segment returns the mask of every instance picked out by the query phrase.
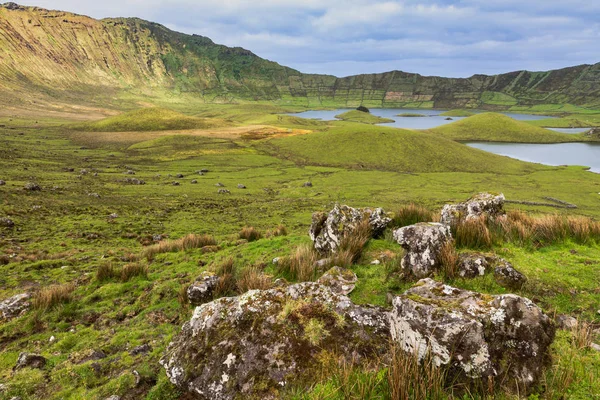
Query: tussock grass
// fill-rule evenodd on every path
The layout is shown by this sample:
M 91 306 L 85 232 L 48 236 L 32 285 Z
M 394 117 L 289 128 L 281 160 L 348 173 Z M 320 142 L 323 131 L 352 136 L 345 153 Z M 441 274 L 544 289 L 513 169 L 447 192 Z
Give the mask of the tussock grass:
M 441 269 L 442 273 L 446 279 L 450 280 L 454 279 L 457 275 L 459 264 L 459 256 L 455 248 L 454 240 L 447 242 L 442 246 L 439 256 L 439 261 L 441 265 Z
M 401 400 L 418 400 L 422 399 L 435 400 L 446 400 L 448 396 L 445 390 L 446 373 L 445 369 L 436 366 L 430 352 L 423 360 L 419 360 L 418 354 L 409 354 L 393 345 L 390 352 L 391 358 L 387 376 L 389 389 L 389 398 Z
M 453 225 L 452 234 L 457 246 L 460 247 L 464 247 L 474 249 L 489 249 L 493 242 L 492 236 L 488 227 L 486 218 L 482 215 L 481 217 L 462 221 Z
M 297 281 L 301 282 L 308 281 L 312 281 L 316 278 L 317 268 L 315 264 L 320 257 L 311 245 L 304 245 L 298 247 L 291 255 L 280 259 L 277 265 L 277 272 L 284 275 L 293 281 Z
M 403 206 L 397 210 L 392 219 L 391 227 L 392 226 L 397 228 L 411 225 L 422 222 L 434 222 L 439 218 L 436 214 L 424 207 L 410 202 L 410 204 Z
M 120 275 L 119 271 L 110 263 L 104 263 L 99 265 L 96 271 L 96 281 L 103 282 L 115 278 L 119 277 Z
M 207 235 L 189 234 L 179 239 L 162 241 L 156 244 L 146 247 L 141 255 L 149 260 L 153 259 L 155 255 L 163 253 L 182 251 L 190 249 L 206 247 L 207 246 L 216 246 L 217 243 L 213 236 Z
M 244 239 L 250 242 L 258 240 L 262 238 L 262 233 L 253 227 L 245 227 L 239 232 L 238 236 L 240 239 Z
M 215 273 L 219 276 L 219 280 L 216 286 L 213 291 L 213 296 L 215 299 L 221 297 L 234 294 L 237 292 L 237 288 L 236 269 L 234 259 L 230 257 L 221 262 L 215 269 Z
M 361 259 L 364 248 L 372 236 L 371 228 L 367 217 L 357 224 L 356 228 L 350 233 L 344 236 L 340 242 L 337 252 L 331 255 L 329 264 L 333 267 L 335 265 L 346 269 Z
M 177 294 L 177 299 L 179 304 L 184 308 L 188 308 L 189 306 L 189 300 L 187 292 L 189 285 L 187 284 L 183 284 L 185 285 L 181 285 Z
M 583 321 L 578 321 L 578 322 L 571 332 L 572 336 L 571 335 L 572 344 L 576 350 L 580 350 L 584 349 L 588 347 L 592 344 L 593 338 L 593 327 L 590 323 Z
M 268 230 L 265 235 L 267 238 L 274 237 L 283 236 L 287 236 L 288 232 L 286 227 L 282 225 L 278 225 L 276 228 Z
M 63 284 L 59 285 L 52 285 L 42 289 L 33 295 L 32 304 L 33 308 L 39 310 L 47 310 L 57 305 L 68 303 L 72 300 L 72 293 L 76 287 L 72 284 Z
M 120 277 L 121 281 L 126 282 L 135 277 L 140 277 L 147 278 L 148 272 L 148 266 L 138 263 L 133 263 L 131 264 L 127 264 L 123 266 L 120 273 Z
M 243 293 L 253 289 L 265 290 L 269 289 L 273 287 L 273 283 L 272 278 L 268 275 L 264 274 L 258 267 L 254 266 L 245 269 L 241 272 L 239 277 L 237 280 L 237 287 L 240 293 Z

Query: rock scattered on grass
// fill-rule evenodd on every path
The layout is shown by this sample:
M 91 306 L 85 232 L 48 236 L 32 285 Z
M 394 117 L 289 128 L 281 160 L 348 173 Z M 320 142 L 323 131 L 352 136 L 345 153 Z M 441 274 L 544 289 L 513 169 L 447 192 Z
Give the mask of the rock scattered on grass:
M 429 223 L 425 222 L 403 227 L 393 232 L 393 238 L 407 251 L 401 261 L 402 272 L 406 277 L 411 276 L 417 278 L 423 278 L 427 277 L 440 268 L 441 264 L 439 258 L 443 246 L 452 239 L 450 228 L 448 225 L 433 222 Z
M 195 179 L 190 182 L 192 184 L 196 184 L 199 182 Z
M 571 316 L 565 314 L 561 314 L 556 316 L 555 320 L 558 328 L 564 330 L 568 330 L 568 331 L 572 330 L 576 328 L 578 324 L 578 320 L 575 318 Z
M 45 365 L 47 360 L 41 355 L 32 353 L 23 352 L 19 354 L 16 365 L 13 367 L 13 371 L 16 371 L 26 367 L 42 369 Z
M 13 296 L 0 302 L 0 320 L 5 321 L 15 318 L 22 315 L 29 310 L 31 305 L 30 301 L 30 295 L 26 293 L 22 293 Z
M 40 185 L 36 183 L 32 182 L 25 183 L 24 190 L 31 191 L 40 191 L 42 190 Z
M 216 183 L 215 186 L 220 187 L 225 187 L 225 185 L 219 182 L 220 183 Z
M 219 278 L 217 275 L 205 272 L 202 276 L 198 277 L 194 283 L 188 287 L 187 291 L 186 291 L 189 303 L 195 306 L 197 306 L 212 300 L 213 298 L 213 293 L 214 289 L 219 282 Z
M 170 184 L 172 184 L 172 186 L 180 186 L 180 182 L 176 181 L 174 181 Z
M 218 192 L 218 194 L 230 194 L 231 192 L 229 190 L 225 189 L 219 189 Z
M 306 182 L 301 186 L 306 187 L 313 187 L 313 186 L 312 182 Z
M 503 209 L 505 198 L 503 194 L 496 195 L 488 193 L 481 193 L 472 197 L 468 200 L 464 202 L 456 204 L 446 204 L 441 211 L 441 223 L 450 225 L 465 220 L 475 219 L 482 215 L 485 215 L 492 218 L 495 218 L 505 214 Z
M 2 186 L 6 185 L 6 182 L 4 180 L 0 180 L 0 186 Z
M 15 224 L 13 220 L 7 217 L 0 217 L 0 227 L 14 227 Z
M 182 174 L 177 174 L 176 177 L 177 178 L 179 179 L 184 178 L 184 175 Z
M 327 271 L 324 275 L 319 278 L 317 282 L 330 288 L 335 294 L 347 295 L 353 291 L 358 280 L 356 274 L 350 270 L 336 266 Z
M 242 184 L 238 184 L 237 187 L 239 189 L 246 189 L 246 186 Z

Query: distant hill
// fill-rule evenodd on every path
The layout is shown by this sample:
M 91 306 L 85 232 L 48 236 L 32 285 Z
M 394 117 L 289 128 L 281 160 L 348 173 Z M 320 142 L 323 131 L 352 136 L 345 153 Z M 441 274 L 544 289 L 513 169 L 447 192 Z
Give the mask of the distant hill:
M 161 25 L 135 18 L 114 18 L 99 20 L 71 13 L 5 3 L 0 8 L 0 99 L 3 104 L 51 104 L 53 99 L 72 103 L 117 104 L 119 99 L 149 95 L 172 96 L 187 94 L 206 102 L 267 101 L 284 105 L 356 107 L 361 104 L 371 107 L 477 108 L 494 110 L 555 104 L 567 104 L 600 109 L 600 64 L 577 66 L 549 72 L 518 71 L 494 76 L 477 75 L 464 79 L 429 77 L 398 71 L 338 78 L 328 75 L 304 74 L 298 71 L 261 58 L 247 50 L 219 45 L 205 37 L 174 32 Z

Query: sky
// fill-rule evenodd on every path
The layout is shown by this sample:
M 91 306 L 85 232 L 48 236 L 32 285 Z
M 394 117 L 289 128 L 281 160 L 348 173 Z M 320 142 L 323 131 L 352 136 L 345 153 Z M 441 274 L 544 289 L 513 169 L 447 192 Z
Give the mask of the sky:
M 94 0 L 14 0 L 21 4 L 68 11 L 97 18 L 112 17 L 136 17 L 160 23 L 173 30 L 205 36 L 220 44 L 243 47 L 262 57 L 307 73 L 319 73 L 343 76 L 399 70 L 429 75 L 452 77 L 466 77 L 476 74 L 494 74 L 525 69 L 539 71 L 600 62 L 600 0 L 386 0 Z

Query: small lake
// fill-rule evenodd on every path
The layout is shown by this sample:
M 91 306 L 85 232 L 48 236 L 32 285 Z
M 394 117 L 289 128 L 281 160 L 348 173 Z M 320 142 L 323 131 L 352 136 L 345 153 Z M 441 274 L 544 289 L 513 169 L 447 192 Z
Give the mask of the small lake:
M 562 133 L 573 134 L 583 133 L 588 131 L 592 128 L 545 128 L 547 129 Z
M 471 147 L 525 161 L 555 166 L 560 165 L 575 165 L 588 166 L 592 172 L 600 173 L 600 143 L 576 143 L 542 144 L 504 143 L 482 142 L 469 142 L 465 144 Z
M 395 122 L 391 123 L 381 124 L 383 126 L 411 129 L 429 129 L 464 119 L 464 117 L 451 117 L 453 120 L 446 120 L 447 117 L 439 115 L 448 110 L 416 109 L 384 109 L 374 108 L 370 110 L 373 115 L 394 120 Z M 317 110 L 291 114 L 290 115 L 311 119 L 318 119 L 326 121 L 336 120 L 335 116 L 350 110 L 351 109 L 338 109 L 336 110 Z M 553 118 L 551 117 L 538 115 L 511 113 L 502 113 L 517 120 L 535 120 Z M 399 117 L 398 114 L 417 114 L 426 115 L 423 117 Z

